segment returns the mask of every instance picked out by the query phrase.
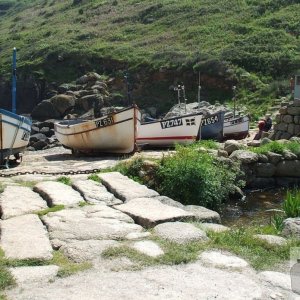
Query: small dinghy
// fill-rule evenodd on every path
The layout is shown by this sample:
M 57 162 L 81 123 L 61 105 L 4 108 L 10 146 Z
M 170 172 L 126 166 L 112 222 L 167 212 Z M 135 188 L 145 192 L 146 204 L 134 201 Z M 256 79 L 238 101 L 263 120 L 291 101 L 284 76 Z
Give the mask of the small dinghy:
M 238 116 L 240 117 L 235 117 L 227 119 L 224 120 L 224 127 L 223 131 L 224 137 L 225 140 L 232 139 L 238 140 L 243 139 L 247 137 L 249 133 L 249 128 L 250 120 L 248 116 Z
M 24 151 L 28 144 L 30 136 L 31 128 L 31 120 L 23 116 L 16 114 L 16 50 L 14 47 L 13 54 L 13 72 L 12 95 L 12 112 L 0 108 L 0 165 L 5 165 L 6 168 L 8 168 L 8 163 L 10 155 L 15 155 L 16 158 L 20 158 L 19 157 L 20 152 Z
M 107 153 L 128 154 L 134 152 L 136 148 L 136 139 L 138 118 L 140 120 L 140 112 L 136 106 L 131 107 L 93 120 L 85 120 L 81 119 L 67 120 L 55 123 L 55 134 L 58 140 L 67 148 L 72 149 L 73 152 L 92 153 Z
M 174 146 L 176 144 L 189 144 L 197 140 L 197 137 L 201 136 L 200 129 L 201 131 L 201 126 L 202 114 L 196 113 L 198 114 L 193 114 L 159 120 L 143 123 L 139 123 L 138 130 L 137 143 L 139 146 L 162 147 Z

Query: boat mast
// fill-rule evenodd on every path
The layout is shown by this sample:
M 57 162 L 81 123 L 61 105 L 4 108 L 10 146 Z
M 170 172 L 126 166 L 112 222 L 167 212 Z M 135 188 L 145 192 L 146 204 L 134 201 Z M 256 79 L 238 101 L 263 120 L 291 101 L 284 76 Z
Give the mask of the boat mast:
M 16 48 L 14 48 L 13 51 L 13 56 L 12 73 L 12 112 L 15 113 L 16 113 L 16 83 L 17 79 L 16 74 L 16 59 L 17 57 L 16 52 Z
M 198 79 L 198 110 L 200 107 L 200 98 L 201 84 L 201 74 L 199 70 Z
M 234 110 L 233 115 L 234 113 L 234 119 L 236 115 L 236 86 L 234 86 L 232 87 L 233 93 L 233 98 L 234 106 Z
M 186 104 L 187 106 L 187 101 L 185 91 L 185 87 L 186 86 L 182 85 L 183 96 L 185 105 L 185 113 L 186 115 L 187 109 Z

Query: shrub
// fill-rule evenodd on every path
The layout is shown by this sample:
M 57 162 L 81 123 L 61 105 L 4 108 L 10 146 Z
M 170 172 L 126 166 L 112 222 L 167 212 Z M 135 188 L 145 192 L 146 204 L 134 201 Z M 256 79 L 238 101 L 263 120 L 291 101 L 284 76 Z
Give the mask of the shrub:
M 239 165 L 234 163 L 229 165 L 215 158 L 208 154 L 197 151 L 197 145 L 188 147 L 178 146 L 176 154 L 164 158 L 157 174 L 157 190 L 162 193 L 184 204 L 190 204 L 201 205 L 213 209 L 220 210 L 222 204 L 228 197 L 231 192 L 233 192 L 235 185 L 243 186 L 243 182 L 236 179 L 239 174 L 240 176 Z

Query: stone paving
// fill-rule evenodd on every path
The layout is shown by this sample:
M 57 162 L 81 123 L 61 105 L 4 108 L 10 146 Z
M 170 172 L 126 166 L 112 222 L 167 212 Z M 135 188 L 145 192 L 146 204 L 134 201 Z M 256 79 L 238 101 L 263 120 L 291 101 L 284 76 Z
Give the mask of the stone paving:
M 86 179 L 88 174 L 68 175 L 73 183 L 71 187 L 55 181 L 60 176 L 38 175 L 23 175 L 3 180 L 5 190 L 0 196 L 0 247 L 4 252 L 6 258 L 19 259 L 39 259 L 47 261 L 53 257 L 53 251 L 59 250 L 67 257 L 76 263 L 89 261 L 94 265 L 92 269 L 67 278 L 57 278 L 59 266 L 20 267 L 10 269 L 19 286 L 6 292 L 8 299 L 137 299 L 142 296 L 147 299 L 297 299 L 296 295 L 291 293 L 290 278 L 287 274 L 268 271 L 258 273 L 249 267 L 247 262 L 231 253 L 223 253 L 217 250 L 202 252 L 195 263 L 178 266 L 157 266 L 140 270 L 126 271 L 126 267 L 135 268 L 134 263 L 127 258 L 109 259 L 100 256 L 107 248 L 127 246 L 153 258 L 164 255 L 164 249 L 151 238 L 157 237 L 181 244 L 191 241 L 209 241 L 204 231 L 190 223 L 183 222 L 189 220 L 213 223 L 220 223 L 220 217 L 218 213 L 199 206 L 186 206 L 145 187 L 118 173 L 100 173 L 101 183 Z M 28 170 L 58 172 L 77 169 L 90 169 L 112 167 L 123 158 L 118 157 L 90 158 L 73 158 L 67 150 L 59 148 L 26 155 L 23 164 L 12 170 L 0 171 L 5 173 Z M 64 209 L 40 217 L 34 213 L 57 204 L 65 205 Z M 219 231 L 229 229 L 215 224 L 204 224 L 202 229 Z M 22 185 L 30 180 L 34 185 L 33 190 Z M 156 152 L 153 155 L 158 157 L 162 153 Z M 150 231 L 146 230 L 151 227 L 155 228 Z

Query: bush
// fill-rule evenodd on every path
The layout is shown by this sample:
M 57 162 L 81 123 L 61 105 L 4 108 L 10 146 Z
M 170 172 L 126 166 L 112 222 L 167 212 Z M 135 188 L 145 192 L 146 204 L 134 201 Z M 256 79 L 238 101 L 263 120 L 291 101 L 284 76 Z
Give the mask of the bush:
M 240 172 L 238 163 L 229 165 L 215 158 L 208 154 L 197 151 L 197 145 L 188 147 L 178 146 L 176 154 L 164 158 L 158 171 L 157 178 L 157 185 L 156 189 L 160 192 L 184 204 L 190 204 L 201 205 L 216 210 L 220 210 L 222 204 L 234 190 L 235 185 L 242 186 L 243 182 L 236 180 Z
M 265 144 L 259 147 L 256 147 L 250 148 L 250 150 L 256 153 L 262 154 L 266 154 L 268 152 L 273 152 L 278 154 L 282 154 L 285 152 L 284 151 L 288 150 L 295 154 L 299 154 L 300 152 L 300 144 L 296 142 L 290 142 L 286 144 L 283 144 L 276 141 L 272 141 L 272 142 Z

